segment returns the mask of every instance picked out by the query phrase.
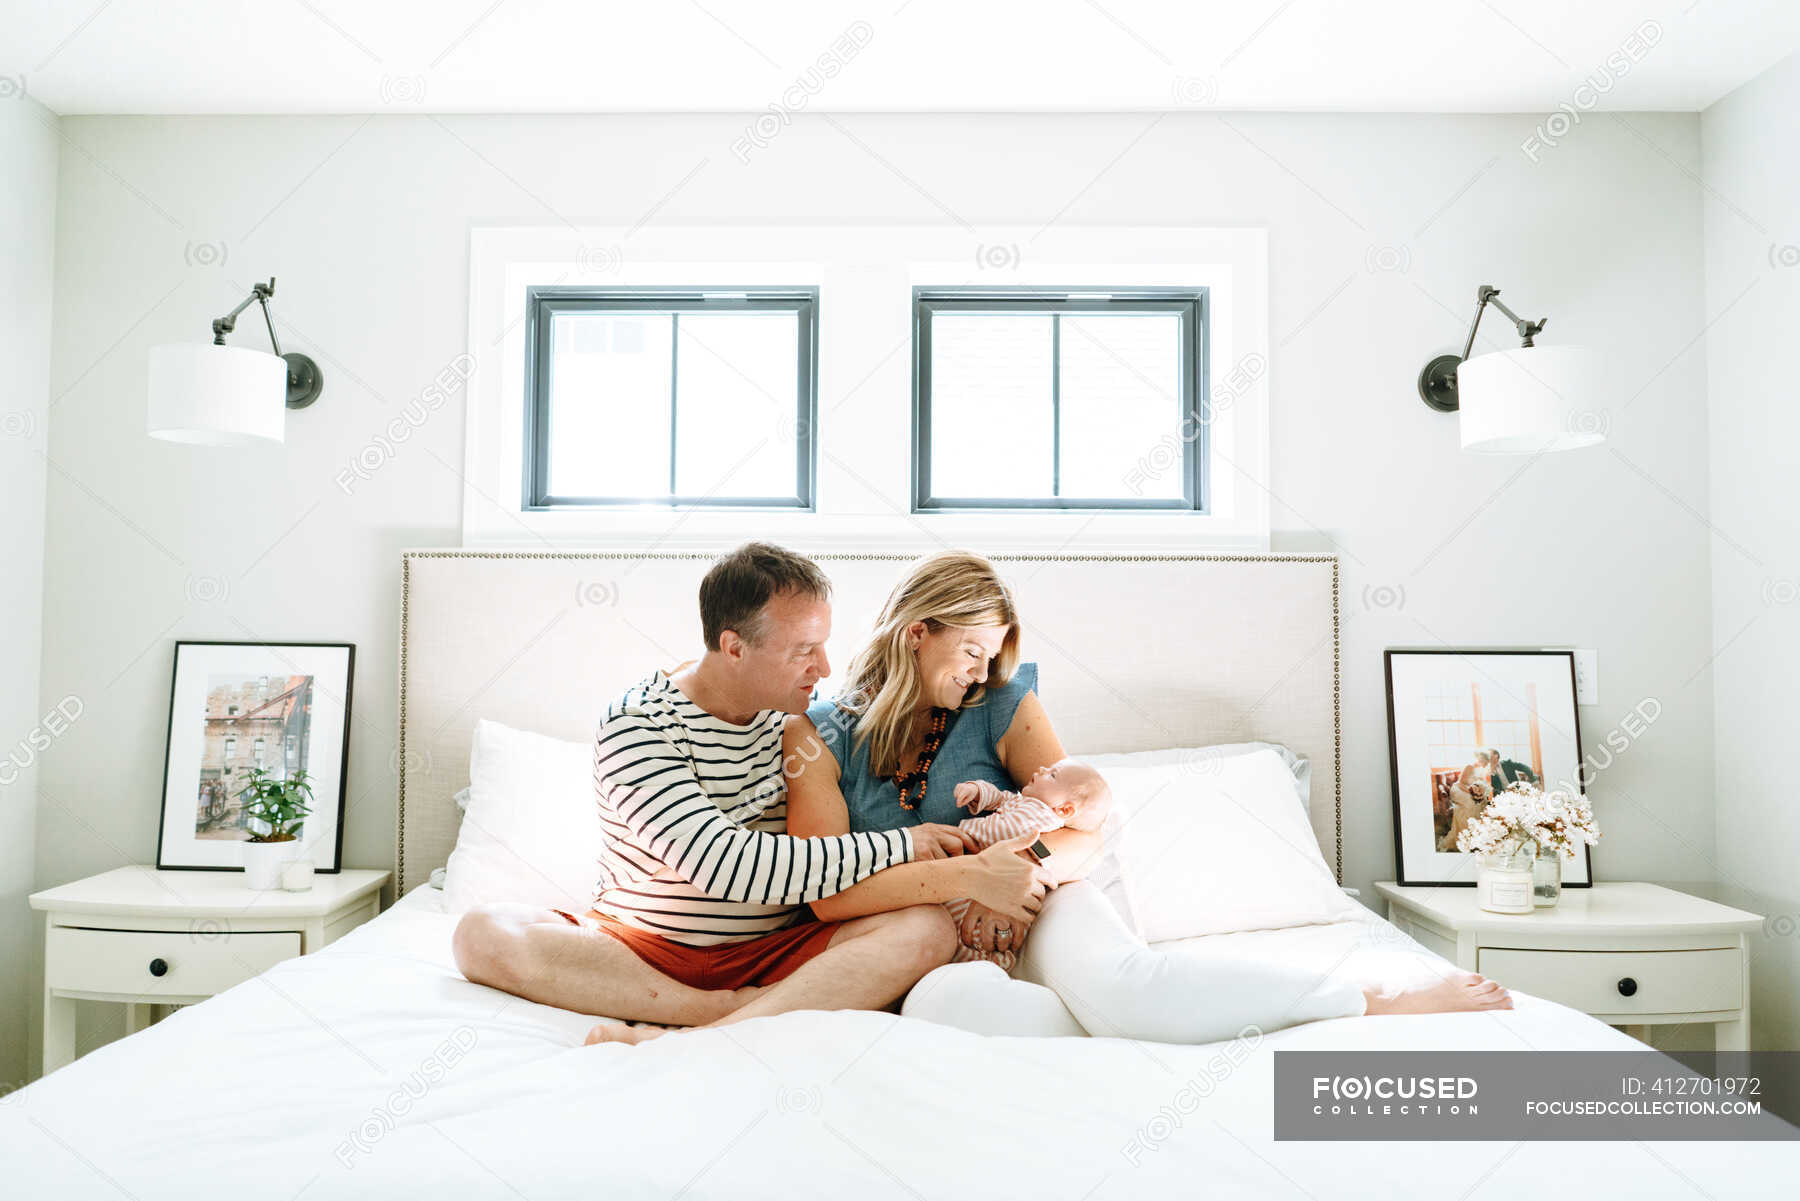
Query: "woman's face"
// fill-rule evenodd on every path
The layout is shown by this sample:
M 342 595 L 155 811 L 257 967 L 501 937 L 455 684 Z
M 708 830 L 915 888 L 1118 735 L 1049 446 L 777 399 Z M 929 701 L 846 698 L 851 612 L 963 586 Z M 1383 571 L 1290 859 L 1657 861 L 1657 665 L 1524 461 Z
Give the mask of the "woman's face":
M 916 649 L 921 683 L 921 706 L 959 708 L 971 687 L 986 680 L 993 660 L 999 653 L 1007 632 L 1004 626 L 969 628 L 945 626 L 933 631 L 927 629 L 924 622 L 915 622 L 907 631 L 909 640 Z

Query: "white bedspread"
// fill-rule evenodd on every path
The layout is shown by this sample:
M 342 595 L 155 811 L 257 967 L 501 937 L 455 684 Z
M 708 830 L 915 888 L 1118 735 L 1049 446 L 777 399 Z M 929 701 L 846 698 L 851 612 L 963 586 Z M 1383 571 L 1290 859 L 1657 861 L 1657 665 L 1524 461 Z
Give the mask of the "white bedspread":
M 343 939 L 95 1052 L 0 1103 L 0 1194 L 22 1198 L 273 1198 L 406 1197 L 600 1199 L 698 1197 L 1115 1198 L 1206 1195 L 1224 1198 L 1503 1197 L 1557 1194 L 1629 1198 L 1759 1197 L 1800 1176 L 1800 1148 L 1792 1144 L 1616 1143 L 1317 1143 L 1272 1141 L 1271 1056 L 1274 1049 L 1630 1049 L 1639 1045 L 1582 1013 L 1520 994 L 1511 1013 L 1337 1019 L 1270 1034 L 1233 1067 L 1223 1045 L 1175 1046 L 1096 1039 L 985 1038 L 884 1013 L 806 1012 L 665 1037 L 641 1047 L 579 1045 L 592 1020 L 470 984 L 454 970 L 440 894 L 426 887 Z M 1188 941 L 1193 953 L 1253 948 L 1368 979 L 1416 974 L 1430 954 L 1372 915 L 1368 922 Z M 1175 1099 L 1188 1085 L 1208 1094 L 1197 1110 Z

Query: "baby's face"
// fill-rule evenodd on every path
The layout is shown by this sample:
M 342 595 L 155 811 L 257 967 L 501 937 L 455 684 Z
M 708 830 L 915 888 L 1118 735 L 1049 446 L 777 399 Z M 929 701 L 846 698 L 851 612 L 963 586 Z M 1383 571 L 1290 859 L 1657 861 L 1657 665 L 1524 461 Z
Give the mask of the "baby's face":
M 1041 768 L 1021 790 L 1021 795 L 1033 798 L 1047 805 L 1064 818 L 1066 825 L 1079 829 L 1097 829 L 1105 819 L 1110 790 L 1102 775 L 1091 766 L 1072 759 L 1065 759 Z

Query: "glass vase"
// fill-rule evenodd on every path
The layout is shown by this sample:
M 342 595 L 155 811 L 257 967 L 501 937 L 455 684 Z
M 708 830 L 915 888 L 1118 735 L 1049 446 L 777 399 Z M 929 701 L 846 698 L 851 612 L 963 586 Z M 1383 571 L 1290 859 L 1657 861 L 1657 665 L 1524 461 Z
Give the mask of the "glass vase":
M 1560 900 L 1561 886 L 1561 855 L 1553 850 L 1540 850 L 1534 861 L 1532 871 L 1532 900 L 1535 908 L 1547 908 L 1556 906 Z

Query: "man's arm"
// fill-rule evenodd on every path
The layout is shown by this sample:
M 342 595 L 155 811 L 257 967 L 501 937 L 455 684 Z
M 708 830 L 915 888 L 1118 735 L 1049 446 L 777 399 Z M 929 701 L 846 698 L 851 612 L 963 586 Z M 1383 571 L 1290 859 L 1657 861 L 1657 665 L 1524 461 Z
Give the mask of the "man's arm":
M 601 804 L 652 853 L 708 896 L 719 900 L 773 904 L 807 904 L 838 892 L 884 868 L 907 863 L 914 857 L 913 841 L 906 830 L 807 839 L 746 829 L 730 820 L 701 788 L 690 765 L 653 721 L 627 710 L 609 715 L 596 735 L 593 775 Z
M 788 785 L 787 811 L 789 832 L 798 837 L 841 835 L 849 829 L 848 813 L 839 782 L 841 767 L 809 718 L 799 715 L 788 718 L 783 737 L 783 763 Z M 928 903 L 941 903 L 967 896 L 966 865 L 957 857 L 904 864 L 883 870 L 843 890 L 813 902 L 810 907 L 819 920 L 836 921 Z

